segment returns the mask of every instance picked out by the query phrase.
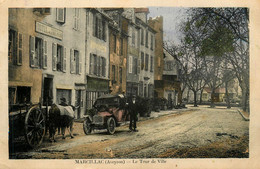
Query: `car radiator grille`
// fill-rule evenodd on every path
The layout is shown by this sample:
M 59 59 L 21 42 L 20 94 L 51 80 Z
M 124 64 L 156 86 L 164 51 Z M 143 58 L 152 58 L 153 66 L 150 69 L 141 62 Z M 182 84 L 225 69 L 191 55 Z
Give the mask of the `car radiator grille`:
M 104 117 L 95 115 L 93 118 L 93 122 L 96 124 L 103 124 L 103 118 Z

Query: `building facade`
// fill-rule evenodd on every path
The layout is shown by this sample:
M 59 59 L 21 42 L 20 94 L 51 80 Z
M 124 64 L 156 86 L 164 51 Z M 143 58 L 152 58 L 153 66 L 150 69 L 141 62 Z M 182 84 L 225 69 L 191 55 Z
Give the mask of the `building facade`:
M 8 83 L 9 89 L 8 87 L 9 97 L 9 106 L 14 104 L 33 103 L 38 103 L 41 101 L 42 77 L 42 69 L 36 69 L 31 66 L 30 51 L 29 53 L 30 48 L 29 44 L 30 36 L 35 36 L 35 31 L 34 27 L 35 23 L 35 17 L 33 13 L 33 9 L 29 9 L 9 8 L 9 31 L 8 54 Z M 24 18 L 31 18 L 29 20 Z
M 109 31 L 108 27 L 110 19 L 106 13 L 104 13 L 103 9 L 89 8 L 91 9 L 86 9 L 86 26 L 85 30 L 86 34 L 85 47 L 85 63 L 86 84 L 87 82 L 86 89 L 86 108 L 91 109 L 95 100 L 100 96 L 106 93 L 109 93 Z
M 109 79 L 110 77 L 109 85 L 109 89 L 111 94 L 121 94 L 126 92 L 126 70 L 127 56 L 128 24 L 128 19 L 122 16 L 123 10 L 122 8 L 108 8 L 103 10 L 110 16 L 113 21 L 114 22 L 110 22 L 109 27 L 109 48 L 110 54 L 109 63 L 110 61 L 109 70 Z
M 140 28 L 136 23 L 135 9 L 133 8 L 125 8 L 124 11 L 123 15 L 129 19 L 128 34 L 129 35 L 128 42 L 127 51 L 128 49 L 127 62 L 127 77 L 126 82 L 127 90 L 127 96 L 131 96 L 133 95 L 137 96 L 139 94 L 138 90 L 139 84 L 140 64 L 140 55 L 139 57 L 140 49 Z
M 147 15 L 149 11 L 147 8 L 137 8 L 135 9 L 136 19 L 136 23 L 140 28 L 140 48 L 139 52 L 140 60 L 140 64 L 139 85 L 139 96 L 147 98 L 153 98 L 154 94 L 154 66 L 155 46 L 155 35 L 156 31 L 149 26 L 147 22 Z
M 84 46 L 85 38 L 86 13 L 84 9 L 76 8 L 32 8 L 28 9 L 14 9 L 19 11 L 19 16 L 11 15 L 17 21 L 22 20 L 20 27 L 27 31 L 24 36 L 25 45 L 23 47 L 25 52 L 23 61 L 27 70 L 28 69 L 31 71 L 24 70 L 20 70 L 20 74 L 27 74 L 24 76 L 33 76 L 27 79 L 27 83 L 31 83 L 32 80 L 37 79 L 31 86 L 32 102 L 36 101 L 40 102 L 44 105 L 52 103 L 60 103 L 62 98 L 66 99 L 67 104 L 78 107 L 75 111 L 76 115 L 76 119 L 82 117 L 85 111 L 85 81 L 84 70 L 85 44 Z M 9 73 L 16 69 L 10 68 Z M 12 79 L 10 76 L 9 80 L 12 85 Z M 17 78 L 22 76 L 16 75 Z M 35 100 L 34 97 L 40 98 Z
M 156 97 L 161 98 L 166 98 L 168 102 L 168 107 L 172 108 L 180 103 L 181 96 L 180 95 L 180 83 L 178 80 L 178 76 L 179 68 L 177 60 L 170 54 L 167 50 L 163 49 L 164 55 L 164 68 L 162 78 L 162 80 L 155 80 L 155 93 Z

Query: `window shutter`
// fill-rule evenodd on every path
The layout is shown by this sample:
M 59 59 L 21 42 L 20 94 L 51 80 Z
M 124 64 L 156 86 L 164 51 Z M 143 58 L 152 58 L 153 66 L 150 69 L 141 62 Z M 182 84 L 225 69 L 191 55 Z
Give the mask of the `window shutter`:
M 78 7 L 77 14 L 77 30 L 79 30 L 80 18 L 80 9 Z
M 96 14 L 93 13 L 93 36 L 96 36 Z
M 93 56 L 94 55 L 90 54 L 89 68 L 89 74 L 93 74 L 93 70 L 92 72 L 93 68 Z
M 81 53 L 79 51 L 78 55 L 79 59 L 78 57 L 79 61 L 79 74 L 82 74 L 82 59 L 81 61 L 82 57 L 81 59 Z
M 54 43 L 52 45 L 52 68 L 53 70 L 57 70 L 57 45 L 58 44 Z
M 74 49 L 70 49 L 70 71 L 71 73 L 75 73 L 74 59 Z
M 99 55 L 97 58 L 97 76 L 100 76 L 100 61 L 101 57 Z
M 47 67 L 47 42 L 45 39 L 43 42 L 43 68 L 46 69 Z
M 66 72 L 66 49 L 67 48 L 63 47 L 63 72 Z
M 103 75 L 105 78 L 106 74 L 106 58 L 103 58 Z
M 31 36 L 30 37 L 30 63 L 31 67 L 35 67 L 35 37 Z
M 17 61 L 17 65 L 22 65 L 22 48 L 23 46 L 22 45 L 23 37 L 21 33 L 18 33 L 18 46 Z
M 140 71 L 141 67 L 140 68 L 141 62 L 139 58 L 138 60 L 137 72 L 139 75 Z
M 132 56 L 129 56 L 129 73 L 132 73 Z
M 57 8 L 56 11 L 56 21 L 59 22 L 63 22 L 64 24 L 65 19 L 64 15 L 65 17 L 64 10 L 65 12 L 64 8 Z

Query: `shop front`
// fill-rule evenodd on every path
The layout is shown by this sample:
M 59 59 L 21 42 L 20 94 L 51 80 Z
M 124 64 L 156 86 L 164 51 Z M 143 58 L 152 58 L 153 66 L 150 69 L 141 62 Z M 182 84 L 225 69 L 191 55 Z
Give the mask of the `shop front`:
M 93 77 L 87 76 L 87 80 L 86 97 L 86 107 L 87 109 L 91 109 L 96 99 L 102 95 L 105 94 L 109 93 L 109 81 L 108 79 L 104 79 Z

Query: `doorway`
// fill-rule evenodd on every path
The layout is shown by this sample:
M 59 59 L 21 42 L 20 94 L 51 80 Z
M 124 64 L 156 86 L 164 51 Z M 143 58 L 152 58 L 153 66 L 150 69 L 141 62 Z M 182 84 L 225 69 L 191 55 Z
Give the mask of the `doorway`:
M 45 105 L 46 106 L 48 102 L 48 105 L 51 105 L 53 102 L 53 78 L 45 77 L 44 80 L 43 95 L 43 105 Z

